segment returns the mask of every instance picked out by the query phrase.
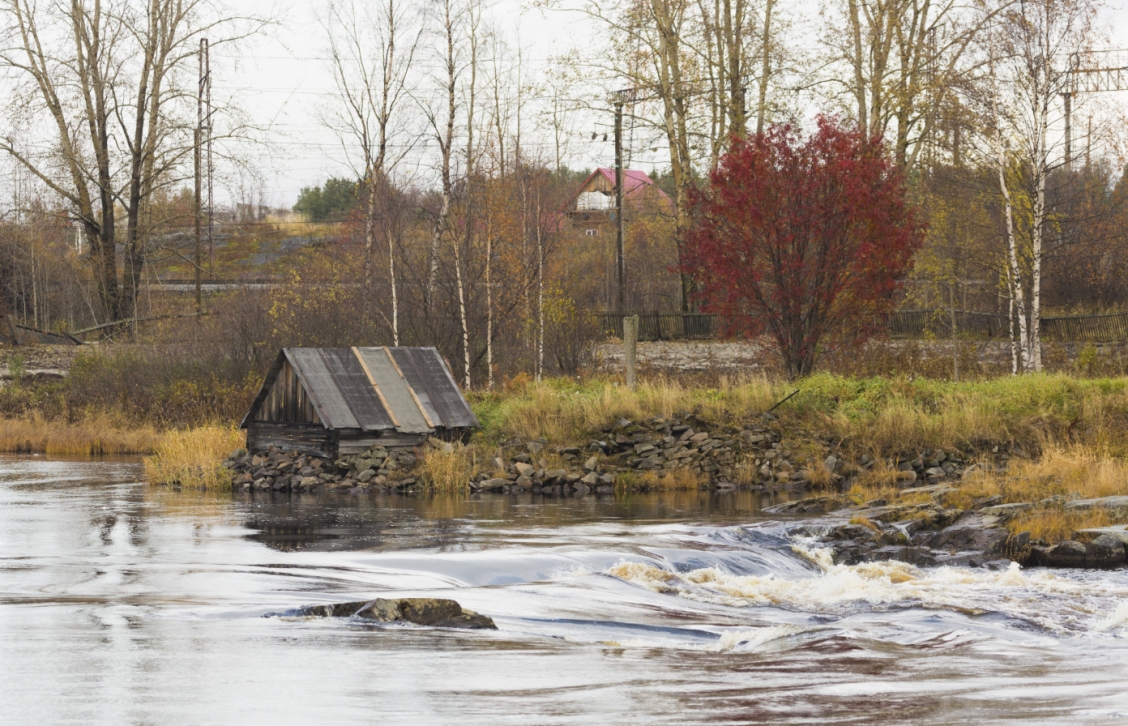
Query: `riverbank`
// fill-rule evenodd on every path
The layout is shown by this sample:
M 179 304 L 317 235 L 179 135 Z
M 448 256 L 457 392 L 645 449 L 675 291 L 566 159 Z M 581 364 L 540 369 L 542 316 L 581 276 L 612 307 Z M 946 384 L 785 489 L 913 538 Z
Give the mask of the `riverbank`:
M 275 450 L 228 458 L 241 444 L 241 432 L 217 415 L 218 423 L 157 426 L 91 411 L 80 416 L 52 417 L 34 410 L 0 421 L 0 450 L 74 454 L 145 453 L 148 479 L 184 487 L 290 490 L 323 488 L 420 494 L 431 492 L 502 494 L 527 491 L 555 496 L 599 495 L 652 490 L 799 490 L 839 498 L 853 507 L 876 501 L 911 506 L 934 500 L 940 508 L 969 512 L 1002 505 L 1009 516 L 1000 524 L 1011 533 L 1024 532 L 1047 546 L 1070 538 L 1074 531 L 1128 522 L 1128 512 L 1104 507 L 1081 508 L 1070 503 L 1128 494 L 1128 378 L 1084 379 L 1061 375 L 1009 377 L 960 383 L 904 378 L 855 379 L 819 374 L 795 384 L 763 377 L 714 379 L 707 385 L 653 378 L 629 392 L 612 379 L 553 380 L 467 396 L 483 425 L 466 446 L 434 440 L 412 452 L 379 450 L 334 461 L 316 461 Z M 27 400 L 50 401 L 49 393 L 28 393 Z

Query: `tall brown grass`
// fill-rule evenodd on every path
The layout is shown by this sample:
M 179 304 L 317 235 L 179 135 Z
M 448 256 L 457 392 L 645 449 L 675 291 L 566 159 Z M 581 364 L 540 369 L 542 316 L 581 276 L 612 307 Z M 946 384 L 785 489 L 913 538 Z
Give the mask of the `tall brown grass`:
M 111 455 L 144 454 L 153 452 L 161 438 L 161 434 L 150 425 L 125 426 L 106 415 L 94 415 L 77 422 L 48 421 L 35 411 L 16 418 L 0 418 L 0 451 L 18 453 L 44 453 L 52 455 Z
M 1051 444 L 1046 446 L 1039 457 L 1032 459 L 1012 459 L 1005 474 L 981 470 L 970 474 L 959 490 L 966 497 L 978 498 L 1001 496 L 1004 503 L 1033 502 L 1056 496 L 1085 499 L 1128 494 L 1128 462 L 1111 454 L 1105 446 Z
M 1107 510 L 1097 509 L 1081 512 L 1066 512 L 1060 507 L 1046 507 L 1032 510 L 1017 517 L 1008 522 L 1008 528 L 1012 533 L 1029 532 L 1032 539 L 1039 539 L 1051 544 L 1064 540 L 1070 539 L 1073 532 L 1079 529 L 1103 527 L 1113 524 L 1119 523 Z
M 469 483 L 472 477 L 477 471 L 475 465 L 475 449 L 455 443 L 448 452 L 432 448 L 422 454 L 418 470 L 419 476 L 428 490 L 438 493 L 463 493 L 469 491 Z
M 162 437 L 153 454 L 144 460 L 145 477 L 152 484 L 174 484 L 184 487 L 220 490 L 230 489 L 232 482 L 232 472 L 221 465 L 229 454 L 242 446 L 242 433 L 234 427 L 214 426 L 205 426 L 183 431 L 168 431 Z

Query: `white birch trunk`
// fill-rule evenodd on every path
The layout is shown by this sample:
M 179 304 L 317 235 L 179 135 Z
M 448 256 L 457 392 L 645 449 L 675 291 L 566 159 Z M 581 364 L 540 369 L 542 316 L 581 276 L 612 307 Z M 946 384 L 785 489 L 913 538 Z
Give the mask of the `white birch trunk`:
M 392 308 L 392 321 L 393 343 L 395 346 L 399 346 L 398 314 L 398 298 L 396 272 L 394 257 L 394 236 L 389 230 L 388 237 L 389 263 L 390 284 Z
M 459 307 L 464 355 L 464 388 L 468 390 L 472 387 L 471 372 L 471 360 L 464 285 L 463 281 L 460 245 L 456 239 L 454 246 L 457 290 L 459 299 Z
M 1007 235 L 1007 247 L 1009 271 L 1008 276 L 1011 288 L 1011 303 L 1017 312 L 1021 355 L 1023 371 L 1029 371 L 1031 364 L 1029 357 L 1030 349 L 1027 325 L 1027 312 L 1024 297 L 1021 272 L 1018 260 L 1017 242 L 1014 226 L 1012 201 L 1006 178 L 1006 160 L 1004 150 L 1002 126 L 998 113 L 997 98 L 993 101 L 996 129 L 995 142 L 1000 190 L 1004 199 Z
M 485 277 L 487 309 L 486 351 L 487 373 L 487 389 L 492 390 L 494 382 L 492 337 L 493 329 L 492 282 L 491 276 L 492 258 L 492 228 L 488 222 L 487 227 L 486 250 Z
M 537 273 L 538 291 L 538 299 L 537 303 L 538 313 L 536 380 L 540 382 L 543 375 L 544 343 L 544 331 L 545 327 L 544 314 L 544 253 L 542 228 L 539 211 L 539 195 L 538 198 L 538 216 L 536 222 L 536 237 L 538 269 Z
M 1034 171 L 1036 188 L 1032 224 L 1032 265 L 1030 338 L 1029 338 L 1031 370 L 1042 371 L 1042 349 L 1040 339 L 1040 308 L 1041 274 L 1043 250 L 1043 235 L 1045 222 L 1046 180 L 1048 173 L 1048 150 L 1047 145 L 1048 103 L 1049 97 L 1048 93 L 1041 96 L 1039 109 L 1037 135 L 1037 146 L 1034 157 L 1035 165 Z

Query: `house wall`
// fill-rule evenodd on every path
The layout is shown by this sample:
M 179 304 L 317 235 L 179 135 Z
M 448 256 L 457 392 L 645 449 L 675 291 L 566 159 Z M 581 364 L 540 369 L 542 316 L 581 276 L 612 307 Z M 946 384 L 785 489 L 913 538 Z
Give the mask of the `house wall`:
M 248 423 L 246 448 L 249 452 L 264 451 L 275 445 L 285 451 L 296 451 L 300 453 L 316 455 L 329 458 L 335 458 L 337 454 L 337 438 L 334 432 L 325 429 L 318 424 L 277 423 L 254 421 Z
M 290 363 L 286 361 L 283 366 L 256 416 L 256 420 L 272 422 L 288 422 L 320 424 L 320 419 L 304 388 L 296 376 Z

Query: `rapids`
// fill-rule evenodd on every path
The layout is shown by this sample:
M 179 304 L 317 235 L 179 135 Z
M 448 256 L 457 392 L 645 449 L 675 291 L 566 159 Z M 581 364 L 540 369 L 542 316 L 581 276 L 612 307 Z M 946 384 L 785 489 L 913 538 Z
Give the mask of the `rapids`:
M 1128 721 L 1128 569 L 1109 572 L 1025 569 L 916 568 L 892 561 L 841 567 L 810 543 L 784 536 L 785 524 L 759 512 L 768 502 L 751 493 L 680 493 L 556 500 L 493 496 L 476 499 L 425 499 L 339 495 L 221 496 L 143 486 L 137 461 L 70 461 L 7 456 L 0 460 L 0 723 L 28 724 L 591 723 L 1012 723 L 1116 723 Z M 444 596 L 495 619 L 499 631 L 449 631 L 402 626 L 375 627 L 347 620 L 262 617 L 302 605 L 377 597 Z

